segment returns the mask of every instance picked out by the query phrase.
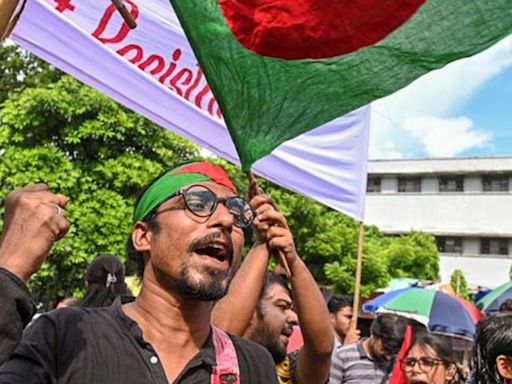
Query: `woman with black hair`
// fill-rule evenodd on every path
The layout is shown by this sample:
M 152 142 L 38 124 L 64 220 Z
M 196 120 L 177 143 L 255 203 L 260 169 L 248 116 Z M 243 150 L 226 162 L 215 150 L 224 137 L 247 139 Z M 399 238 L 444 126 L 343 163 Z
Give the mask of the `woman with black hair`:
M 431 334 L 427 334 L 416 341 L 409 349 L 404 359 L 400 361 L 400 365 L 405 375 L 408 384 L 463 384 L 462 374 L 457 364 L 456 357 L 451 345 L 445 338 Z
M 81 307 L 102 307 L 109 306 L 118 296 L 130 294 L 125 282 L 125 268 L 122 262 L 116 256 L 110 255 L 100 255 L 95 258 L 88 268 L 85 276 L 86 284 L 86 292 L 84 297 L 77 305 Z
M 471 366 L 471 384 L 512 384 L 512 313 L 508 312 L 503 312 L 485 318 L 478 324 Z

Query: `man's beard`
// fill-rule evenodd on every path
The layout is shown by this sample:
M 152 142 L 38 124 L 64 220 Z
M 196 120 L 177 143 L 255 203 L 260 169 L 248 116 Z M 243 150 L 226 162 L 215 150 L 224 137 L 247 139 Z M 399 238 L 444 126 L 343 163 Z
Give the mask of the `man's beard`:
M 172 280 L 172 284 L 180 294 L 188 298 L 203 301 L 217 301 L 226 295 L 232 278 L 232 269 L 224 270 L 205 269 L 199 281 L 195 281 L 191 278 L 188 266 L 183 266 L 177 278 Z
M 283 348 L 278 342 L 271 340 L 269 340 L 263 345 L 270 353 L 276 365 L 280 363 L 284 360 L 287 354 L 286 349 Z

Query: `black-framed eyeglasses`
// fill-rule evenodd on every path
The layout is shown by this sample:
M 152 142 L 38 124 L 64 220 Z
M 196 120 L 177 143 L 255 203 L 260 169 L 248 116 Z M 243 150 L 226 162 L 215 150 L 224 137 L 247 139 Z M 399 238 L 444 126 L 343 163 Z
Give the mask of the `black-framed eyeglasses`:
M 417 363 L 419 366 L 419 368 L 422 372 L 427 374 L 431 372 L 436 366 L 444 364 L 443 360 L 427 357 L 421 357 L 418 359 L 410 357 L 412 358 L 407 358 L 400 360 L 400 366 L 403 371 L 409 371 L 413 370 Z
M 240 228 L 246 228 L 251 225 L 255 218 L 256 214 L 247 201 L 241 197 L 237 196 L 226 198 L 220 198 L 212 191 L 208 187 L 201 185 L 193 185 L 179 191 L 169 198 L 182 195 L 187 209 L 195 215 L 199 217 L 209 217 L 214 213 L 219 203 L 223 203 L 234 219 L 234 225 Z

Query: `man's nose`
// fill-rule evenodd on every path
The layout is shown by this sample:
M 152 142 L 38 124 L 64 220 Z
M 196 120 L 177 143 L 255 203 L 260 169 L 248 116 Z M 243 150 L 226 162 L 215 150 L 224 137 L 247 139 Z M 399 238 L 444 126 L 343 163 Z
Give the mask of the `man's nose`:
M 229 211 L 223 203 L 219 202 L 217 205 L 215 210 L 210 217 L 209 222 L 210 226 L 218 227 L 222 227 L 230 230 L 234 224 L 234 217 Z
M 298 325 L 299 324 L 298 319 L 298 317 L 296 313 L 293 309 L 290 309 L 288 312 L 287 322 L 290 324 L 294 325 Z

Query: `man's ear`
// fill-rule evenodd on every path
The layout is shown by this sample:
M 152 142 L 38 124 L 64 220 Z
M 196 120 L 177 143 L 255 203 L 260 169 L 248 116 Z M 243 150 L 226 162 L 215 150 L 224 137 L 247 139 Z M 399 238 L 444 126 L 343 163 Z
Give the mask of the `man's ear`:
M 496 365 L 498 372 L 500 376 L 507 380 L 512 380 L 512 364 L 509 360 L 505 355 L 500 355 L 496 357 Z
M 152 232 L 149 228 L 149 226 L 146 222 L 138 221 L 134 226 L 132 232 L 132 240 L 135 250 L 141 252 L 145 251 L 149 251 L 151 247 Z

